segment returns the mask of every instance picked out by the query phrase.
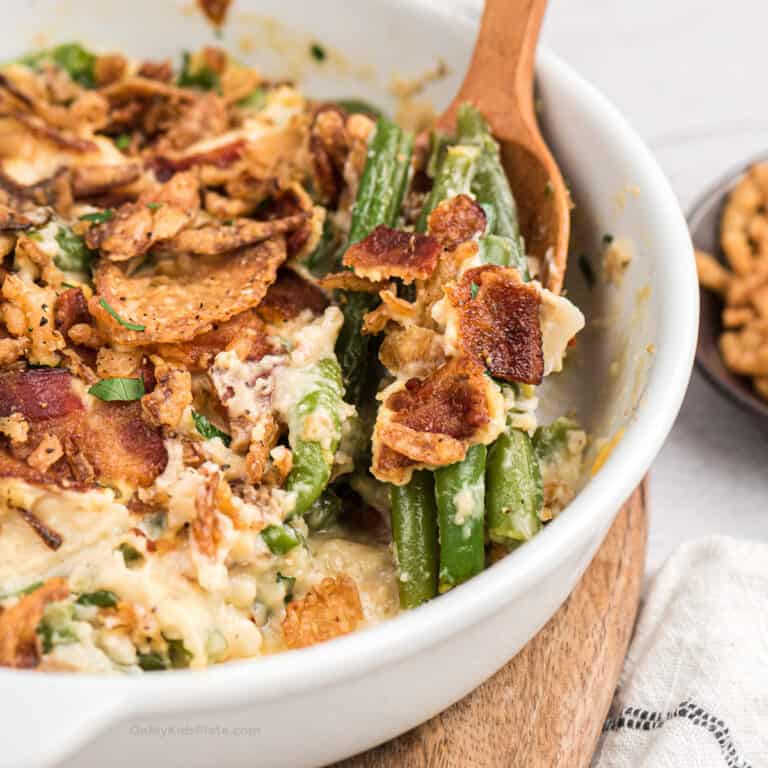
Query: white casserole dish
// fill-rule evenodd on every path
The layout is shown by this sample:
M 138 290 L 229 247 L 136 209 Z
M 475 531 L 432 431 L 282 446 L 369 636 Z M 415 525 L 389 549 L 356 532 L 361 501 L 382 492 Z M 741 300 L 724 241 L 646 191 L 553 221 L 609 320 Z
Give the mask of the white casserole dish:
M 577 246 L 596 262 L 602 235 L 608 232 L 633 242 L 635 256 L 620 286 L 599 284 L 589 292 L 574 260 L 567 282 L 571 296 L 594 324 L 582 334 L 564 372 L 546 387 L 552 415 L 574 408 L 593 437 L 592 461 L 598 439 L 624 433 L 601 471 L 589 481 L 567 511 L 532 541 L 475 579 L 430 604 L 390 622 L 322 646 L 208 670 L 125 677 L 65 676 L 0 670 L 0 764 L 7 766 L 95 765 L 254 766 L 317 766 L 351 755 L 414 726 L 466 694 L 512 657 L 555 612 L 585 569 L 620 506 L 645 473 L 673 424 L 689 378 L 698 324 L 698 288 L 687 229 L 675 198 L 652 156 L 613 108 L 554 55 L 541 53 L 538 68 L 544 126 L 576 200 L 576 232 L 587 232 Z M 274 76 L 299 76 L 307 94 L 322 96 L 360 96 L 392 108 L 386 88 L 393 72 L 415 77 L 444 58 L 452 72 L 425 93 L 440 109 L 455 91 L 473 46 L 475 25 L 453 11 L 410 0 L 323 0 L 237 0 L 222 43 Z M 71 39 L 140 56 L 177 56 L 181 49 L 216 43 L 211 29 L 188 3 L 175 0 L 30 0 L 6 5 L 0 39 L 4 59 L 38 45 Z M 322 66 L 313 63 L 307 52 L 309 40 L 318 40 L 334 51 Z M 241 44 L 255 48 L 245 56 Z

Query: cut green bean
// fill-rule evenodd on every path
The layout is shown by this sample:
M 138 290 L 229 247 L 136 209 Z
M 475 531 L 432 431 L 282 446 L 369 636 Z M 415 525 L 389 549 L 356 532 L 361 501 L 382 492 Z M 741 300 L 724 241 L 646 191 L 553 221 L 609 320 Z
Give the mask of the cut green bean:
M 405 609 L 413 608 L 436 596 L 438 579 L 437 526 L 433 477 L 427 470 L 414 473 L 410 482 L 404 486 L 390 486 L 390 498 L 393 539 L 399 575 L 398 586 L 401 607 Z
M 339 365 L 334 358 L 325 358 L 317 363 L 306 375 L 312 377 L 311 385 L 288 415 L 289 441 L 293 455 L 293 465 L 286 481 L 286 490 L 297 494 L 292 515 L 303 515 L 322 493 L 329 481 L 335 455 L 341 436 L 341 412 L 343 404 L 343 389 Z
M 541 529 L 540 514 L 543 504 L 543 491 L 540 467 L 529 434 L 517 429 L 509 429 L 498 437 L 488 453 L 487 469 L 486 513 L 489 537 L 494 542 L 508 545 L 514 542 L 528 541 Z
M 455 464 L 434 471 L 436 501 L 438 514 L 440 552 L 439 591 L 444 592 L 483 571 L 484 565 L 485 471 L 487 450 L 485 445 L 474 445 L 468 449 L 465 459 Z
M 369 145 L 368 156 L 352 212 L 352 218 L 347 246 L 360 241 L 379 225 L 393 226 L 397 220 L 410 175 L 413 137 L 385 118 L 379 118 Z M 356 405 L 360 403 L 369 367 L 370 337 L 362 333 L 363 318 L 374 306 L 377 297 L 367 293 L 347 292 L 342 303 L 344 322 L 336 344 L 336 352 L 340 363 L 348 401 Z
M 498 145 L 493 138 L 485 120 L 478 110 L 470 104 L 461 104 L 457 114 L 457 141 L 462 144 L 474 145 L 480 149 L 480 155 L 472 182 L 472 191 L 478 204 L 494 206 L 496 215 L 494 227 L 491 233 L 509 238 L 514 255 L 511 265 L 516 267 L 524 279 L 528 279 L 529 275 L 524 246 L 520 232 L 515 201 L 505 172 L 501 162 Z
M 417 232 L 426 233 L 429 215 L 442 201 L 463 193 L 468 194 L 471 190 L 471 186 L 480 152 L 477 147 L 466 145 L 456 145 L 447 147 L 445 154 L 437 172 L 432 189 L 424 204 L 416 224 Z

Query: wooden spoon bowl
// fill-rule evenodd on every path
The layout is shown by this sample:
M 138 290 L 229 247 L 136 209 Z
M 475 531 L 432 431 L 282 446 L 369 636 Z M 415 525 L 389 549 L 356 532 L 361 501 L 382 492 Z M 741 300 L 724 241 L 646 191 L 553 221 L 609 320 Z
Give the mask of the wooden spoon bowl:
M 456 111 L 461 103 L 470 102 L 485 116 L 500 146 L 501 158 L 517 203 L 521 229 L 529 255 L 537 258 L 542 266 L 541 282 L 552 291 L 560 293 L 565 272 L 570 228 L 570 197 L 558 167 L 540 133 L 534 107 L 534 62 L 536 46 L 547 0 L 487 0 L 471 63 L 459 92 L 438 122 L 442 129 L 450 131 L 454 128 Z

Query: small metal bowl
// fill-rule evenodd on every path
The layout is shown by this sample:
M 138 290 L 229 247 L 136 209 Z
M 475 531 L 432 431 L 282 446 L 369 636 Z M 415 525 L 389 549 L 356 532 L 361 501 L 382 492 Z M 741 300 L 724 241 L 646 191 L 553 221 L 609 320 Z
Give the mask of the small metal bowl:
M 768 419 L 768 403 L 756 394 L 749 378 L 734 374 L 725 367 L 719 351 L 718 339 L 722 331 L 721 315 L 723 304 L 719 296 L 710 291 L 700 287 L 700 310 L 699 333 L 696 356 L 697 367 L 720 392 L 743 408 Z M 746 165 L 725 175 L 692 206 L 687 217 L 690 232 L 695 248 L 712 254 L 722 262 L 726 263 L 720 244 L 720 223 L 727 196 L 747 170 L 757 162 L 768 159 L 766 155 L 755 158 Z

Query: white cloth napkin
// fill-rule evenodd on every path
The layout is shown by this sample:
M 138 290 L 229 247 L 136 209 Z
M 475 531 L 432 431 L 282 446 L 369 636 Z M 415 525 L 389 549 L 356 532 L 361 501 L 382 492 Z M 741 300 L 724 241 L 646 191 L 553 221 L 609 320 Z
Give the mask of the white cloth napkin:
M 592 768 L 757 768 L 768 765 L 768 544 L 718 536 L 682 544 L 654 579 L 643 603 L 618 689 Z

